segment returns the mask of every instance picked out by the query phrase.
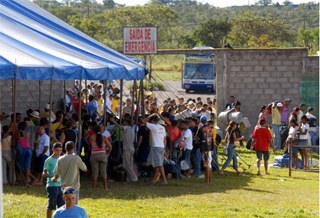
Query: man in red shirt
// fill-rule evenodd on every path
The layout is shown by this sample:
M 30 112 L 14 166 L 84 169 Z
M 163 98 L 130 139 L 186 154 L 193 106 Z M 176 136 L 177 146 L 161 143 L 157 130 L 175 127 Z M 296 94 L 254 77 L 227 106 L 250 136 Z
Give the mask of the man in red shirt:
M 256 128 L 253 133 L 252 136 L 253 140 L 252 144 L 255 144 L 255 148 L 257 159 L 257 165 L 258 171 L 257 175 L 261 175 L 260 170 L 260 165 L 262 157 L 262 154 L 264 159 L 265 174 L 269 174 L 268 171 L 269 150 L 269 148 L 272 137 L 268 128 L 266 127 L 268 126 L 266 122 L 266 120 L 260 120 L 260 127 Z

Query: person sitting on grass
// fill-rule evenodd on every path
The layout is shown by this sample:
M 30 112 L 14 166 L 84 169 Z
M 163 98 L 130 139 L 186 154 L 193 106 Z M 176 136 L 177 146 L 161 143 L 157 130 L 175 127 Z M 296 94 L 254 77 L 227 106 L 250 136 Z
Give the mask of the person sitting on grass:
M 76 204 L 76 191 L 73 187 L 69 186 L 67 187 L 65 187 L 63 191 L 63 198 L 65 202 L 65 205 L 61 206 L 60 208 L 56 210 L 53 216 L 53 218 L 65 218 L 69 217 L 78 218 L 86 218 L 88 217 L 86 212 L 85 209 L 77 205 Z
M 53 145 L 53 154 L 45 160 L 42 176 L 46 178 L 47 178 L 47 182 L 46 186 L 48 201 L 47 214 L 46 218 L 51 218 L 52 216 L 52 211 L 64 205 L 64 201 L 62 197 L 61 185 L 61 181 L 60 177 L 55 184 L 52 180 L 54 176 L 54 170 L 56 166 L 58 159 L 62 153 L 63 147 L 61 143 L 58 142 Z
M 258 170 L 257 175 L 261 175 L 260 169 L 260 165 L 263 154 L 264 162 L 265 174 L 269 174 L 268 171 L 269 150 L 270 145 L 272 138 L 272 137 L 268 128 L 268 124 L 267 124 L 266 120 L 262 119 L 259 123 L 259 127 L 255 129 L 252 135 L 253 140 L 252 145 L 255 144 L 255 148 L 257 159 L 257 166 Z

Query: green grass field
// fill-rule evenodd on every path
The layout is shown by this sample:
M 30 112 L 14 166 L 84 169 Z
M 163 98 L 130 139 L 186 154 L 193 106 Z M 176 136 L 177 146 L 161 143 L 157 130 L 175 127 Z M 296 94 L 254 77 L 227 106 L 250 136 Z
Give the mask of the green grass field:
M 218 176 L 214 171 L 213 178 L 213 184 L 209 185 L 204 183 L 204 179 L 190 178 L 182 180 L 169 180 L 169 185 L 151 185 L 144 181 L 140 181 L 136 184 L 114 183 L 110 191 L 104 191 L 101 187 L 92 191 L 90 179 L 84 176 L 81 179 L 81 187 L 79 204 L 87 210 L 89 217 L 184 217 L 290 217 L 319 217 L 319 174 L 314 172 L 294 171 L 292 178 L 288 177 L 288 169 L 270 169 L 271 175 L 256 176 L 255 154 L 242 148 L 237 148 L 239 155 L 252 165 L 251 170 L 246 172 L 241 176 L 236 176 L 232 168 L 227 168 L 226 177 Z M 47 203 L 45 187 L 36 187 L 28 188 L 20 186 L 4 186 L 4 217 L 44 217 Z M 272 154 L 270 162 L 273 162 L 274 155 Z M 246 168 L 245 164 L 240 164 Z

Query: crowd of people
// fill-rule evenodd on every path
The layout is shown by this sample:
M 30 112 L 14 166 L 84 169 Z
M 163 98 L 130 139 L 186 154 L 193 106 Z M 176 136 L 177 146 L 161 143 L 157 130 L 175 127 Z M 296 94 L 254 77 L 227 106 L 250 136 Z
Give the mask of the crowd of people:
M 268 174 L 269 149 L 273 144 L 276 150 L 280 150 L 282 145 L 289 145 L 284 150 L 296 142 L 300 145 L 307 143 L 310 136 L 312 145 L 316 145 L 318 140 L 317 123 L 313 108 L 309 108 L 305 114 L 306 105 L 302 104 L 292 110 L 289 109 L 291 100 L 286 98 L 284 102 L 276 102 L 262 107 L 259 114 L 257 124 L 251 136 L 246 139 L 240 124 L 229 119 L 229 115 L 235 112 L 241 112 L 241 103 L 231 96 L 225 108 L 226 112 L 227 128 L 224 132 L 216 126 L 217 115 L 216 99 L 206 98 L 189 99 L 179 98 L 177 100 L 169 98 L 161 102 L 152 95 L 146 95 L 143 107 L 129 96 L 122 105 L 118 96 L 120 91 L 115 85 L 109 85 L 103 94 L 101 85 L 92 83 L 82 90 L 77 83 L 74 88 L 66 90 L 65 101 L 59 101 L 56 105 L 48 103 L 42 112 L 30 109 L 26 113 L 26 117 L 22 119 L 22 113 L 11 114 L 11 124 L 2 126 L 2 144 L 3 184 L 12 184 L 24 182 L 27 187 L 42 185 L 45 178 L 48 197 L 47 217 L 51 217 L 53 210 L 67 204 L 67 194 L 74 194 L 69 202 L 78 202 L 80 186 L 80 171 L 86 172 L 92 176 L 92 189 L 97 188 L 98 178 L 101 177 L 103 188 L 108 191 L 114 179 L 126 182 L 136 182 L 141 178 L 150 178 L 150 184 L 162 183 L 167 184 L 170 178 L 183 179 L 193 176 L 205 180 L 207 184 L 212 184 L 212 172 L 216 171 L 221 176 L 225 175 L 224 171 L 232 162 L 237 175 L 242 175 L 238 169 L 238 156 L 235 150 L 237 140 L 242 146 L 244 140 L 252 139 L 251 148 L 255 148 L 259 176 L 262 157 L 264 158 L 265 173 Z M 303 160 L 303 168 L 306 168 L 307 154 L 304 148 L 298 149 L 293 148 L 293 153 L 296 165 L 299 150 Z M 218 145 L 224 140 L 227 157 L 222 163 L 218 158 Z M 281 138 L 284 129 L 287 129 L 286 143 L 282 143 Z M 0 118 L 3 122 L 7 117 L 4 113 L 0 113 Z M 268 113 L 272 121 L 268 126 Z

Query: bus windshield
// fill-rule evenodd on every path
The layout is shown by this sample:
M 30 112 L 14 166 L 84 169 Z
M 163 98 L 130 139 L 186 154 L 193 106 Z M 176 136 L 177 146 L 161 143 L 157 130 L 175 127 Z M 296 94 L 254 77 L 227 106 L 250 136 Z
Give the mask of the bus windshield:
M 213 64 L 203 64 L 205 63 L 197 64 L 192 64 L 186 63 L 184 66 L 184 73 L 183 78 L 185 79 L 189 79 L 200 80 L 198 79 L 212 80 L 214 79 L 213 66 Z

